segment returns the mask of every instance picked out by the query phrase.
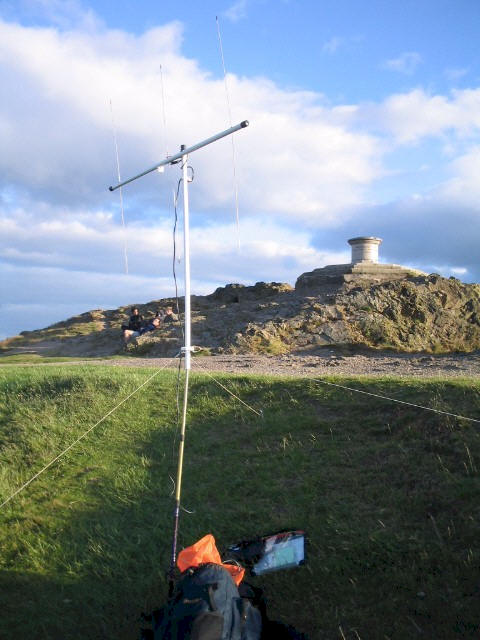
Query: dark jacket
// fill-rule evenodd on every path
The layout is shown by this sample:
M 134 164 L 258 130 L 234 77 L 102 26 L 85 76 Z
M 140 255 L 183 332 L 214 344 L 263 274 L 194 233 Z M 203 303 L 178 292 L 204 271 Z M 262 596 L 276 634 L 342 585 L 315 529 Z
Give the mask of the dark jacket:
M 138 330 L 140 335 L 144 335 L 143 334 L 148 332 L 155 331 L 158 327 L 156 326 L 151 322 L 146 325 Z
M 131 315 L 129 322 L 128 327 L 129 330 L 138 331 L 141 329 L 144 323 L 143 318 L 141 315 Z

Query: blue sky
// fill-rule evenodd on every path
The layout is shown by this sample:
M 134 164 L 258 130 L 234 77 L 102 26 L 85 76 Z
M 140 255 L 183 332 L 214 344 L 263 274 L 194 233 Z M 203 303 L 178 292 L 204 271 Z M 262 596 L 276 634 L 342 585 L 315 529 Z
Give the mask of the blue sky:
M 406 2 L 374 1 L 257 0 L 185 2 L 38 0 L 0 0 L 0 146 L 0 232 L 1 308 L 0 338 L 44 326 L 92 308 L 108 308 L 172 295 L 172 194 L 179 176 L 178 167 L 149 176 L 123 190 L 126 228 L 122 226 L 118 194 L 110 194 L 105 187 L 117 180 L 113 128 L 117 136 L 122 177 L 135 174 L 186 144 L 190 145 L 230 126 L 215 17 L 219 17 L 233 123 L 247 118 L 252 125 L 235 136 L 235 166 L 238 182 L 240 224 L 237 233 L 231 141 L 225 140 L 190 157 L 196 176 L 191 188 L 193 292 L 203 294 L 229 282 L 286 281 L 293 284 L 300 273 L 331 263 L 350 261 L 347 239 L 356 235 L 382 236 L 381 261 L 403 264 L 479 282 L 480 65 L 479 61 L 480 5 L 474 0 Z M 124 262 L 125 241 L 130 266 L 126 275 Z

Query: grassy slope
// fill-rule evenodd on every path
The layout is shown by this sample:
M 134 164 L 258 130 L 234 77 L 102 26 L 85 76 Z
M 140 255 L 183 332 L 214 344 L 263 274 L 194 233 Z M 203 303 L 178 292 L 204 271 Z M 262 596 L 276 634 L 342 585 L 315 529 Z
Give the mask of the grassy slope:
M 480 455 L 479 425 L 297 379 L 221 376 L 221 381 L 250 404 L 265 411 L 263 420 L 229 397 L 209 379 L 195 374 L 192 379 L 182 502 L 194 515 L 182 513 L 180 547 L 211 531 L 220 546 L 257 534 L 295 525 L 306 529 L 310 538 L 308 566 L 301 569 L 274 574 L 255 581 L 265 589 L 271 614 L 319 638 L 403 639 L 421 637 L 442 639 L 478 637 L 480 483 L 477 465 Z M 175 476 L 175 373 L 164 371 L 0 512 L 0 591 L 3 595 L 0 638 L 136 638 L 138 613 L 158 606 L 165 599 L 165 577 L 171 541 L 173 503 L 169 475 Z M 94 423 L 153 372 L 96 367 L 71 368 L 59 366 L 29 368 L 5 367 L 0 370 L 0 496 L 6 496 Z M 480 383 L 471 381 L 407 381 L 350 379 L 351 386 L 475 417 L 480 415 Z
M 78 356 L 45 356 L 41 354 L 28 353 L 26 354 L 0 355 L 0 366 L 11 364 L 37 364 L 69 362 L 83 360 L 87 361 L 100 359 L 103 360 L 109 360 L 124 357 L 119 355 L 109 356 L 101 356 L 97 357 L 87 356 L 82 357 Z

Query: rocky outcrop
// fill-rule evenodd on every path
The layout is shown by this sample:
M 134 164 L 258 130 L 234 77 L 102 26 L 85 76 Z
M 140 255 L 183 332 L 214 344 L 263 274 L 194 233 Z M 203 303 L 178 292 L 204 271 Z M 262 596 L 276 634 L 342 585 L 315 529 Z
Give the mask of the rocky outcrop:
M 463 283 L 456 279 L 423 274 L 391 265 L 377 265 L 369 277 L 369 265 L 337 265 L 351 269 L 335 269 L 328 267 L 300 276 L 294 289 L 286 283 L 258 283 L 252 287 L 233 284 L 218 289 L 209 296 L 192 296 L 192 343 L 212 353 L 312 353 L 326 346 L 386 348 L 407 352 L 426 352 L 472 351 L 480 348 L 480 285 Z M 116 353 L 121 349 L 121 324 L 127 319 L 128 307 L 115 310 L 89 312 L 39 331 L 27 332 L 0 344 L 4 353 L 32 351 L 53 355 L 104 355 Z M 138 352 L 150 355 L 175 355 L 181 346 L 181 326 L 165 324 L 160 330 L 139 339 Z M 154 315 L 158 308 L 176 304 L 173 299 L 165 299 L 138 306 L 143 316 Z
M 250 301 L 270 299 L 284 292 L 292 291 L 291 285 L 284 283 L 279 283 L 273 282 L 271 283 L 259 282 L 252 286 L 247 286 L 240 284 L 229 284 L 224 287 L 217 288 L 215 292 L 207 296 L 207 299 L 221 303 L 237 303 Z
M 374 346 L 390 347 L 405 351 L 419 351 L 424 350 L 436 352 L 461 351 L 471 351 L 480 348 L 480 285 L 465 285 L 455 278 L 445 279 L 437 275 L 431 275 L 386 283 L 365 289 L 353 289 L 338 296 L 337 303 L 351 318 L 351 327 L 360 340 Z

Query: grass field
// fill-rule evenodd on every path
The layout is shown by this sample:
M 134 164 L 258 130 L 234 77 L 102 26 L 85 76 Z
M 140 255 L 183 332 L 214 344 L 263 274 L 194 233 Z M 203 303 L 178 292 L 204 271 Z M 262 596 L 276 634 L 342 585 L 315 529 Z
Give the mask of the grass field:
M 47 356 L 35 353 L 26 353 L 7 355 L 2 355 L 0 351 L 0 365 L 17 364 L 33 364 L 35 365 L 49 363 L 65 363 L 82 360 L 84 361 L 107 360 L 118 359 L 130 356 L 130 354 L 124 354 L 120 355 L 92 357 L 93 356 L 84 357 L 62 356 Z
M 479 528 L 480 512 L 480 425 L 323 385 L 310 380 L 219 375 L 221 382 L 254 408 L 264 410 L 261 419 L 203 375 L 192 375 L 183 486 L 183 506 L 194 513 L 181 512 L 180 547 L 186 546 L 211 531 L 220 547 L 255 535 L 293 526 L 306 529 L 309 539 L 307 566 L 251 580 L 265 590 L 271 616 L 289 622 L 315 639 L 381 640 L 478 638 L 480 634 L 480 572 Z M 0 591 L 1 595 L 0 638 L 135 640 L 138 634 L 140 614 L 164 602 L 173 522 L 172 480 L 176 467 L 176 374 L 165 370 L 0 510 Z M 0 502 L 96 422 L 151 375 L 153 370 L 79 366 L 74 368 L 59 364 L 46 367 L 3 367 L 0 371 Z M 480 419 L 480 381 L 358 379 L 345 381 L 349 386 Z

